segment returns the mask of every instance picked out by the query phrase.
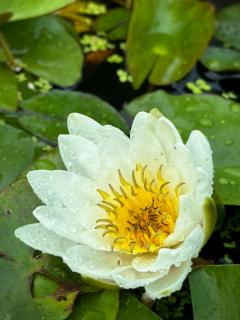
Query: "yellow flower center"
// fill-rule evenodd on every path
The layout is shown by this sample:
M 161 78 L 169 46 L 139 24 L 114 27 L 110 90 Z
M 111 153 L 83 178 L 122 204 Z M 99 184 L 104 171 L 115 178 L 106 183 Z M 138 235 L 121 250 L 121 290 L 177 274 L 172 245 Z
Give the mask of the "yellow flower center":
M 173 192 L 169 187 L 170 182 L 165 180 L 162 176 L 161 171 L 162 167 L 160 167 L 154 176 L 147 167 L 137 164 L 135 169 L 132 172 L 132 176 L 131 181 L 127 181 L 123 176 L 119 169 L 118 172 L 120 183 L 118 191 L 109 183 L 110 192 L 99 189 L 97 189 L 102 198 L 102 202 L 98 204 L 106 213 L 106 218 L 96 220 L 96 229 L 102 229 L 104 238 L 106 236 L 112 238 L 112 250 L 119 250 L 126 253 L 133 253 L 135 254 L 147 252 L 157 252 L 162 246 L 167 236 L 173 232 L 178 212 L 178 200 L 181 186 L 185 183 L 178 184 Z

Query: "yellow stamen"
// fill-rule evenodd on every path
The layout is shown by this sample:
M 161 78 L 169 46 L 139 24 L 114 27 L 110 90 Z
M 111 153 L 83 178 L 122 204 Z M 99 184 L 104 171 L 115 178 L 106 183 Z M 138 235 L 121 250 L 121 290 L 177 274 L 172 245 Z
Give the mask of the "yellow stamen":
M 98 193 L 102 196 L 103 200 L 98 204 L 105 212 L 106 218 L 96 220 L 96 229 L 103 230 L 103 237 L 107 236 L 112 243 L 111 248 L 115 250 L 130 254 L 137 254 L 147 252 L 158 252 L 163 245 L 166 238 L 173 232 L 178 214 L 178 200 L 180 192 L 180 188 L 184 183 L 179 184 L 174 188 L 169 189 L 170 181 L 165 180 L 162 175 L 162 167 L 161 165 L 155 174 L 147 167 L 138 163 L 132 173 L 132 181 L 128 183 L 119 169 L 118 173 L 120 184 L 117 190 L 109 183 L 110 192 L 108 193 L 103 190 L 97 189 Z

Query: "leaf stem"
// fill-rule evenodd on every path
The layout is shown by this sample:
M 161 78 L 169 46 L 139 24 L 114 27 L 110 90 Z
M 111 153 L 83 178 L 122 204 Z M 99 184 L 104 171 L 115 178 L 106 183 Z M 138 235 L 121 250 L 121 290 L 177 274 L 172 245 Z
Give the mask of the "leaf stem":
M 125 3 L 126 9 L 130 10 L 131 9 L 133 4 L 133 0 L 126 0 L 126 5 Z
M 3 33 L 0 30 L 0 47 L 2 47 L 4 55 L 7 61 L 11 68 L 12 69 L 17 72 L 18 66 L 15 60 L 8 43 L 7 42 Z

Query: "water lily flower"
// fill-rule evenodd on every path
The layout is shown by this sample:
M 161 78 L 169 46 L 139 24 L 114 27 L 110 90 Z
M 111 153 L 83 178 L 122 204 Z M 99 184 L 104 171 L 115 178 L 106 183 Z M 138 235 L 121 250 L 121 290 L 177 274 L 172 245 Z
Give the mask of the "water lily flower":
M 69 135 L 59 135 L 59 146 L 61 155 L 67 170 L 39 170 L 28 173 L 28 179 L 34 191 L 45 204 L 36 208 L 33 213 L 39 222 L 18 228 L 15 233 L 22 241 L 33 248 L 62 258 L 72 271 L 108 284 L 126 288 L 145 287 L 146 295 L 152 299 L 164 297 L 181 288 L 182 283 L 191 269 L 192 258 L 198 256 L 199 252 L 206 240 L 206 235 L 212 228 L 208 221 L 206 201 L 212 194 L 213 166 L 211 149 L 205 136 L 200 131 L 193 131 L 185 145 L 177 129 L 167 118 L 150 113 L 139 112 L 133 122 L 129 138 L 120 130 L 110 125 L 101 125 L 87 116 L 74 113 L 69 115 L 68 120 Z

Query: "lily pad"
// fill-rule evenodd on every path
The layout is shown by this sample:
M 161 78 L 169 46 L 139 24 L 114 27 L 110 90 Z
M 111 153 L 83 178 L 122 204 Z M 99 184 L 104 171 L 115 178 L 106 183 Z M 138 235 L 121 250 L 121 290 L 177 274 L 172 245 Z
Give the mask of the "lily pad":
M 43 15 L 50 12 L 57 10 L 65 6 L 74 2 L 74 0 L 34 0 L 35 1 L 29 0 L 10 0 L 12 1 L 5 0 L 1 0 L 0 5 L 0 14 L 8 12 L 10 12 L 14 15 L 12 15 L 11 20 L 20 20 L 37 16 Z
M 161 318 L 142 303 L 135 297 L 132 295 L 125 293 L 121 293 L 120 298 L 119 312 L 118 313 L 117 320 L 137 319 L 140 320 L 161 320 Z
M 0 127 L 0 190 L 7 186 L 11 183 L 15 181 L 18 176 L 25 170 L 27 169 L 34 160 L 38 147 L 36 141 L 28 134 L 21 130 L 5 124 L 1 122 Z
M 237 49 L 240 49 L 240 18 L 239 20 L 240 14 L 240 4 L 239 3 L 226 7 L 218 13 L 217 28 L 214 36 L 224 42 L 225 45 L 233 47 Z
M 106 37 L 110 40 L 121 40 L 126 38 L 128 29 L 128 25 L 130 18 L 130 11 L 123 8 L 115 8 L 117 9 L 112 9 L 107 11 L 107 13 L 98 17 L 95 28 L 97 32 L 104 32 L 106 33 Z
M 43 16 L 43 17 L 14 22 L 5 24 L 2 28 L 2 31 L 12 50 L 14 55 L 19 59 L 21 59 L 24 69 L 35 75 L 48 80 L 53 83 L 64 87 L 72 85 L 80 79 L 83 60 L 83 55 L 80 46 L 74 37 L 65 29 L 61 19 L 55 16 Z
M 77 320 L 81 319 L 92 320 L 115 320 L 118 311 L 119 303 L 119 292 L 115 290 L 104 290 L 104 291 L 97 293 L 86 294 L 82 296 L 80 296 L 77 302 L 73 314 L 69 318 L 69 320 Z
M 38 170 L 56 170 L 65 169 L 65 167 L 61 158 L 60 153 L 58 148 L 53 148 L 49 146 L 47 146 L 43 148 L 42 147 L 42 151 L 40 155 L 35 161 L 28 169 L 27 171 Z
M 4 190 L 0 195 L 0 267 L 1 271 L 0 276 L 1 285 L 0 292 L 0 304 L 1 312 L 0 319 L 21 319 L 30 320 L 34 319 L 38 320 L 42 319 L 61 320 L 66 319 L 71 312 L 72 306 L 79 291 L 81 286 L 68 279 L 69 271 L 60 259 L 46 255 L 40 255 L 21 242 L 14 235 L 14 230 L 18 227 L 34 221 L 32 211 L 40 202 L 31 189 L 26 180 L 20 180 L 10 187 Z
M 19 118 L 19 122 L 21 126 L 42 138 L 50 140 L 56 141 L 59 134 L 67 132 L 67 116 L 73 112 L 78 112 L 91 117 L 102 124 L 111 124 L 118 127 L 126 132 L 127 127 L 123 119 L 117 111 L 110 105 L 106 102 L 92 95 L 84 93 L 55 90 L 48 93 L 35 96 L 27 100 L 22 101 L 20 105 L 25 111 Z
M 190 284 L 193 308 L 194 319 L 225 320 L 238 320 L 240 313 L 239 294 L 240 296 L 240 265 L 225 265 L 223 266 L 204 266 L 196 268 L 190 275 Z
M 163 91 L 154 91 L 156 92 L 143 95 L 135 99 L 127 105 L 126 110 L 134 117 L 138 111 L 149 111 L 153 108 L 157 108 L 176 125 L 185 141 L 192 130 L 197 129 L 201 131 L 207 136 L 213 151 L 213 156 L 215 171 L 215 187 L 221 203 L 225 204 L 240 205 L 240 200 L 239 196 L 240 188 L 240 143 L 239 139 L 240 135 L 240 129 L 239 125 L 240 119 L 240 105 L 234 101 L 227 100 L 215 95 L 191 95 L 191 94 L 179 96 L 170 95 Z
M 6 66 L 0 63 L 0 109 L 5 109 L 14 111 L 17 107 L 17 82 L 14 73 Z
M 148 1 L 142 0 L 134 1 L 134 6 L 129 28 L 127 43 L 127 58 L 129 71 L 133 78 L 133 84 L 135 88 L 139 88 L 146 78 L 149 77 L 149 82 L 156 85 L 166 85 L 180 79 L 189 72 L 203 52 L 212 35 L 213 31 L 214 19 L 213 8 L 209 3 L 192 0 L 173 1 L 155 0 Z M 199 23 L 199 17 L 201 17 L 201 23 Z
M 212 71 L 218 72 L 229 71 L 240 71 L 240 52 L 237 51 L 232 49 L 227 48 L 215 47 L 209 47 L 205 52 L 201 59 L 201 61 L 204 66 Z

